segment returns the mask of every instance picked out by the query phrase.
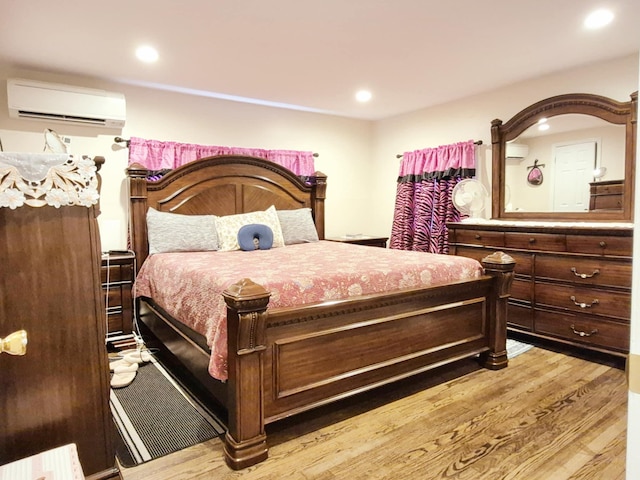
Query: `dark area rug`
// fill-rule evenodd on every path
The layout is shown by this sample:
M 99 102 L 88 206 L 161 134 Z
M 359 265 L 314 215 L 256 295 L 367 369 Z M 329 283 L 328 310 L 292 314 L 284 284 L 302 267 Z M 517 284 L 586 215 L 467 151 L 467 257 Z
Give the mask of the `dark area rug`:
M 158 363 L 154 361 L 140 366 L 134 380 L 129 386 L 111 390 L 110 405 L 118 433 L 116 453 L 122 466 L 131 467 L 222 435 L 225 431 L 224 424 L 204 409 L 184 391 Z

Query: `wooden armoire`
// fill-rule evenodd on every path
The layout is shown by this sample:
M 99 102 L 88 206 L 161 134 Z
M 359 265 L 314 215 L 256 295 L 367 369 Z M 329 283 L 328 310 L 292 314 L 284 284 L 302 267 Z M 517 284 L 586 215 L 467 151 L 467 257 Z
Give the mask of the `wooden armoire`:
M 0 337 L 5 338 L 14 331 L 26 330 L 28 342 L 25 356 L 0 353 L 0 465 L 69 443 L 76 443 L 84 474 L 93 479 L 105 479 L 119 476 L 115 461 L 114 426 L 109 407 L 110 379 L 105 341 L 106 321 L 100 278 L 101 254 L 96 204 L 58 207 L 43 203 L 43 197 L 30 198 L 32 204 L 7 205 L 7 190 L 0 189 L 0 195 L 4 194 L 5 206 L 0 196 Z M 0 181 L 8 178 L 7 171 L 13 171 L 0 159 Z M 23 179 L 23 188 L 35 185 Z

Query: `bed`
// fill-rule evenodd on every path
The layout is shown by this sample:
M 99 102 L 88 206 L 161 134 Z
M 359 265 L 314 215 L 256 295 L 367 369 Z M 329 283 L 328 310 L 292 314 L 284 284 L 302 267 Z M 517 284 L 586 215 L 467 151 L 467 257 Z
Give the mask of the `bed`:
M 204 336 L 177 321 L 148 289 L 136 298 L 136 314 L 146 344 L 159 349 L 159 357 L 176 377 L 206 399 L 205 403 L 224 406 L 227 416 L 227 432 L 223 440 L 226 463 L 234 470 L 245 468 L 268 458 L 266 424 L 465 358 L 477 356 L 484 367 L 494 369 L 506 368 L 506 306 L 514 270 L 514 259 L 498 251 L 483 259 L 481 272 L 471 278 L 424 286 L 417 286 L 365 293 L 295 305 L 278 305 L 266 288 L 250 278 L 261 278 L 261 261 L 253 267 L 255 274 L 235 279 L 221 293 L 225 308 L 226 374 L 222 381 L 210 375 L 212 353 Z M 131 249 L 136 253 L 137 271 L 145 269 L 145 261 L 157 255 L 150 255 L 146 213 L 151 211 L 193 215 L 228 216 L 257 211 L 310 209 L 320 244 L 338 243 L 324 240 L 326 176 L 320 173 L 304 181 L 289 171 L 269 161 L 244 156 L 220 156 L 197 160 L 172 171 L 157 181 L 148 181 L 149 170 L 133 163 L 128 169 Z M 367 255 L 382 255 L 383 248 L 339 245 L 347 248 L 366 249 Z

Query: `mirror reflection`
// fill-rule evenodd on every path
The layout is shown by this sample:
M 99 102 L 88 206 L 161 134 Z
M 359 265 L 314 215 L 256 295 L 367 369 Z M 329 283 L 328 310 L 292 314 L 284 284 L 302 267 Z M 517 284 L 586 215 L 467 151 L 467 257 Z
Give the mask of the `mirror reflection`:
M 590 203 L 592 191 L 600 186 L 596 182 L 606 185 L 623 183 L 625 173 L 625 125 L 610 123 L 594 116 L 579 114 L 567 114 L 541 119 L 514 139 L 506 143 L 504 180 L 505 184 L 504 212 L 587 212 L 594 207 Z

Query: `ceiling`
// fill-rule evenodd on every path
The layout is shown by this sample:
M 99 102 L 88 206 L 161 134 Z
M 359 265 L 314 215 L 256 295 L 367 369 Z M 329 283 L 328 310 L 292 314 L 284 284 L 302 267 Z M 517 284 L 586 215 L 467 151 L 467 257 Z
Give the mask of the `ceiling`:
M 520 81 L 576 66 L 637 53 L 640 48 L 640 0 L 540 0 L 527 2 L 510 0 L 186 0 L 111 0 L 107 2 L 67 0 L 3 0 L 0 18 L 0 61 L 17 67 L 98 78 L 125 83 L 260 103 L 282 104 L 288 107 L 363 119 L 380 119 L 436 105 Z M 586 31 L 582 26 L 583 19 L 593 8 L 610 7 L 616 16 L 611 26 L 599 31 Z M 134 49 L 141 44 L 151 44 L 159 50 L 160 60 L 154 64 L 143 64 L 134 58 Z M 354 101 L 355 91 L 364 88 L 371 90 L 374 98 L 365 105 Z

